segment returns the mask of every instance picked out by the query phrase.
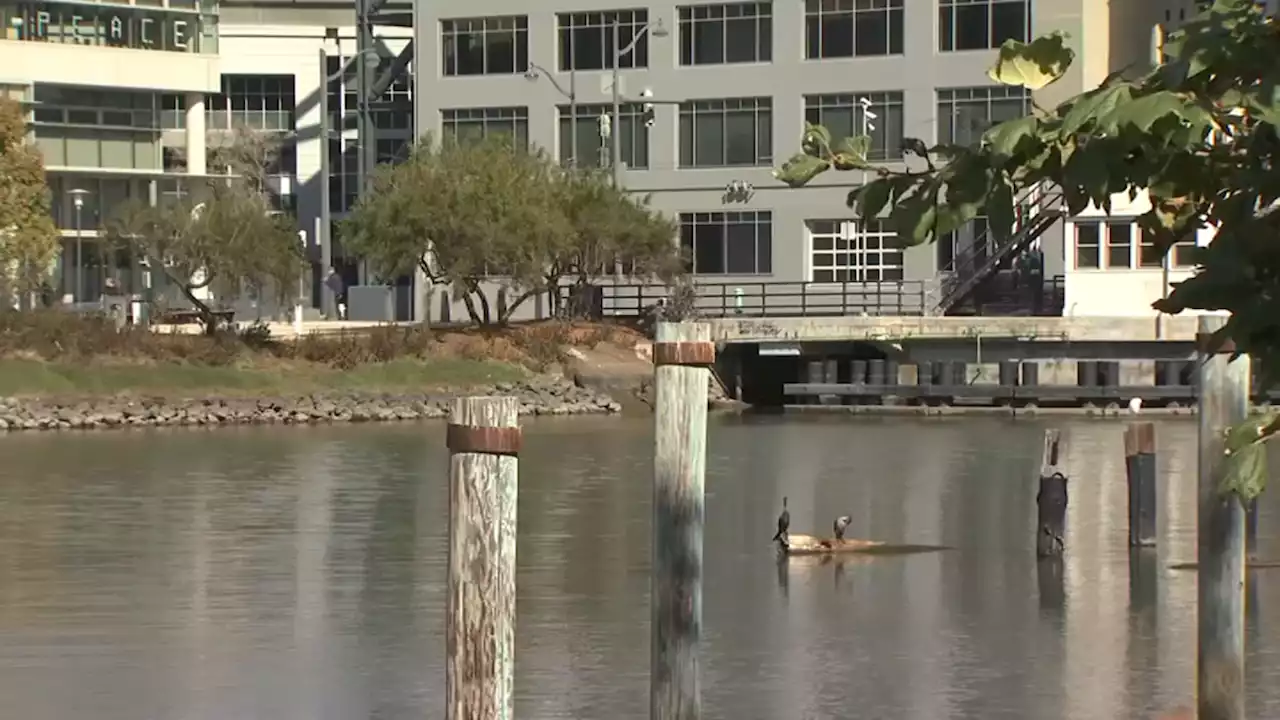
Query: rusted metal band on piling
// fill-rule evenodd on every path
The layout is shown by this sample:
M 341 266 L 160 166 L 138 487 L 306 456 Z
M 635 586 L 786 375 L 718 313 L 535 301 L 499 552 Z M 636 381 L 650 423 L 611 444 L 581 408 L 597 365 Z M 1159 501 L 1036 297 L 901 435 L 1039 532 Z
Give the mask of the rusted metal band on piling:
M 1233 339 L 1228 337 L 1223 339 L 1220 345 L 1214 347 L 1212 340 L 1214 334 L 1208 333 L 1197 333 L 1195 336 L 1195 348 L 1199 353 L 1206 354 L 1234 354 L 1237 350 L 1236 345 Z
M 469 426 L 450 423 L 447 427 L 446 445 L 452 454 L 467 453 L 518 456 L 522 446 L 522 430 L 518 427 L 491 427 Z
M 702 367 L 712 366 L 715 362 L 716 348 L 714 342 L 662 342 L 654 344 L 652 350 L 653 362 L 655 366 L 672 365 Z

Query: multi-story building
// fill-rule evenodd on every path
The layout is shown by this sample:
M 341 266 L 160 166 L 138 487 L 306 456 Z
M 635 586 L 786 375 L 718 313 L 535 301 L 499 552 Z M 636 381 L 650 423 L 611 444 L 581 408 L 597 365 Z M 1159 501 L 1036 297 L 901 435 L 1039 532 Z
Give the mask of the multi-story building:
M 839 135 L 870 133 L 875 160 L 899 162 L 902 137 L 919 137 L 927 143 L 974 143 L 991 124 L 1030 112 L 1030 94 L 993 83 L 986 74 L 1001 43 L 1062 29 L 1070 34 L 1079 58 L 1067 77 L 1039 94 L 1038 103 L 1051 104 L 1093 86 L 1111 71 L 1146 59 L 1158 8 L 1142 2 L 995 0 L 806 0 L 802 2 L 699 2 L 629 5 L 612 0 L 573 0 L 545 10 L 505 0 L 485 5 L 483 14 L 456 0 L 416 5 L 417 117 L 419 131 L 438 129 L 446 133 L 512 132 L 582 165 L 609 159 L 597 120 L 612 100 L 611 70 L 617 62 L 624 105 L 619 129 L 627 188 L 652 195 L 655 205 L 679 218 L 682 242 L 699 281 L 745 283 L 768 281 L 841 282 L 931 281 L 983 233 L 981 220 L 933 246 L 900 251 L 886 222 L 857 223 L 845 204 L 847 192 L 863 180 L 859 173 L 830 173 L 801 191 L 787 188 L 771 177 L 771 169 L 796 151 L 806 122 L 822 122 Z M 1063 271 L 1062 223 L 1057 223 L 1041 238 L 1048 275 Z M 644 127 L 638 101 L 645 90 L 657 107 L 653 127 Z
M 844 200 L 862 174 L 831 172 L 806 189 L 788 189 L 770 171 L 797 150 L 805 122 L 822 122 L 839 134 L 870 133 L 875 160 L 898 163 L 904 136 L 935 142 L 974 142 L 989 125 L 1030 111 L 1029 94 L 992 83 L 986 74 L 1002 41 L 1064 29 L 1079 55 L 1069 75 L 1034 98 L 1049 105 L 1092 86 L 1113 70 L 1146 59 L 1153 23 L 1171 22 L 1194 3 L 1084 0 L 1048 3 L 1031 0 L 807 0 L 798 3 L 706 2 L 628 5 L 609 0 L 574 0 L 542 10 L 503 0 L 480 11 L 457 0 L 414 4 L 414 30 L 383 30 L 384 41 L 393 55 L 412 37 L 416 56 L 409 72 L 388 89 L 376 114 L 376 155 L 383 161 L 400 157 L 417 134 L 507 132 L 543 146 L 576 165 L 606 165 L 612 160 L 599 118 L 610 109 L 615 25 L 619 40 L 622 182 L 680 220 L 681 238 L 699 282 L 933 283 L 984 235 L 981 219 L 933 246 L 900 250 L 885 222 L 856 223 Z M 8 39 L 44 42 L 0 42 L 0 76 L 34 102 L 35 138 L 45 150 L 60 223 L 74 235 L 73 189 L 83 189 L 83 234 L 92 238 L 109 204 L 175 174 L 204 172 L 204 136 L 239 125 L 281 135 L 278 192 L 315 244 L 323 192 L 337 221 L 352 206 L 357 192 L 357 138 L 349 117 L 355 98 L 352 79 L 332 77 L 356 51 L 354 5 L 344 0 L 267 3 L 254 0 L 170 0 L 162 7 L 134 8 L 83 3 L 2 5 Z M 1039 237 L 1048 277 L 1071 268 L 1060 221 Z M 319 94 L 323 86 L 329 106 L 331 176 L 321 182 Z M 367 279 L 334 234 L 334 264 L 351 285 Z M 402 287 L 398 315 L 422 317 L 428 310 L 420 287 Z M 647 89 L 657 107 L 653 123 L 646 125 L 639 100 Z M 121 104 L 145 127 L 115 125 Z M 131 154 L 117 152 L 116 139 L 128 135 L 138 144 Z M 90 114 L 95 141 L 83 140 Z M 320 296 L 318 262 L 313 296 Z
M 128 198 L 144 198 L 161 192 L 180 176 L 202 176 L 207 172 L 203 106 L 205 93 L 218 90 L 218 8 L 214 0 L 159 0 L 143 3 L 106 3 L 78 0 L 49 2 L 0 2 L 0 83 L 7 94 L 28 103 L 33 137 L 44 156 L 53 196 L 53 213 L 66 242 L 55 272 L 57 290 L 67 301 L 98 297 L 108 277 L 128 290 L 139 282 L 138 263 L 99 252 L 100 228 L 116 207 Z M 188 99 L 187 130 L 168 138 L 162 130 L 162 95 L 173 94 Z M 165 169 L 166 148 L 172 146 L 186 156 L 186 168 L 179 174 Z

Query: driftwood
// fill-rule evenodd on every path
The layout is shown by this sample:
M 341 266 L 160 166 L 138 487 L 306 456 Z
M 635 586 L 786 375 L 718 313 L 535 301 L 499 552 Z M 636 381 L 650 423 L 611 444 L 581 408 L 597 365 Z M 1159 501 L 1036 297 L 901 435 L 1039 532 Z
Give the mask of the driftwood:
M 792 533 L 787 536 L 785 541 L 779 541 L 779 552 L 788 555 L 818 555 L 844 553 L 865 553 L 886 545 L 884 542 L 858 539 L 846 539 L 840 540 L 809 535 L 797 534 Z

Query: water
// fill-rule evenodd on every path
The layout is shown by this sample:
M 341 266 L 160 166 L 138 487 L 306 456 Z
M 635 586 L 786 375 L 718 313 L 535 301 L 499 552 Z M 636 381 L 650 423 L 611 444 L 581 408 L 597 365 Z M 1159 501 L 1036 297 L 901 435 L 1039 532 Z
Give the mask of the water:
M 1120 426 L 1106 422 L 1054 421 L 1069 432 L 1072 490 L 1062 595 L 1040 585 L 1030 545 L 1042 425 L 994 420 L 940 421 L 758 418 L 713 420 L 707 492 L 703 675 L 705 717 L 729 720 L 912 719 L 1100 720 L 1142 718 L 1190 701 L 1194 687 L 1195 576 L 1167 565 L 1194 559 L 1194 423 L 1170 422 L 1158 426 L 1162 474 L 1159 558 L 1131 586 Z M 338 720 L 443 718 L 446 496 L 443 425 L 399 425 L 10 436 L 0 438 L 0 692 L 8 716 L 30 720 Z M 648 420 L 565 419 L 528 424 L 520 493 L 516 711 L 520 719 L 647 719 L 649 523 L 651 443 Z M 838 563 L 775 563 L 769 541 L 783 494 L 789 495 L 794 531 L 825 530 L 837 514 L 852 514 L 851 536 L 954 546 L 954 552 Z M 1280 589 L 1279 570 L 1256 572 L 1256 606 L 1248 621 L 1250 710 L 1253 717 L 1280 717 L 1280 639 L 1262 632 Z M 1280 519 L 1270 495 L 1261 510 L 1263 556 L 1277 557 L 1272 529 Z

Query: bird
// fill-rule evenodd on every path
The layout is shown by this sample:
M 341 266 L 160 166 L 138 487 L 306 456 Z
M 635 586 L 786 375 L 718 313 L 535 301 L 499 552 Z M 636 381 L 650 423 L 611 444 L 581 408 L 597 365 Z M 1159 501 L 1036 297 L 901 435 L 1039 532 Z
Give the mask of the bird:
M 777 520 L 777 532 L 773 538 L 774 543 L 780 541 L 784 542 L 788 532 L 790 520 L 790 515 L 787 506 L 787 497 L 783 497 L 783 509 Z
M 1136 397 L 1129 400 L 1128 407 L 1129 413 L 1133 415 L 1138 415 L 1141 411 L 1142 405 L 1143 403 L 1141 398 Z
M 845 531 L 852 521 L 852 517 L 845 515 L 837 518 L 833 525 L 834 536 L 836 540 L 843 540 Z

